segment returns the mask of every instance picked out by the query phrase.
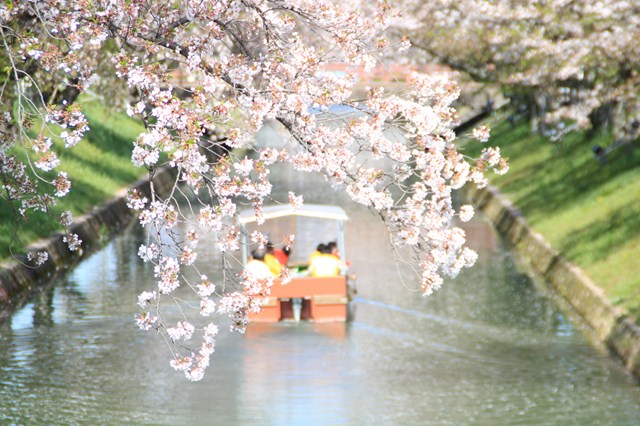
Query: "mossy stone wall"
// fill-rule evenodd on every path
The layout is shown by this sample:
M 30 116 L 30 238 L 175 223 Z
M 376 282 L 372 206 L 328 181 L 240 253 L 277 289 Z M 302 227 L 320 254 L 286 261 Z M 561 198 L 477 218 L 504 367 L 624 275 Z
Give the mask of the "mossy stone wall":
M 624 311 L 613 306 L 604 293 L 582 270 L 568 261 L 539 234 L 529 227 L 521 212 L 495 188 L 489 186 L 483 189 L 467 188 L 463 191 L 467 199 L 490 220 L 493 225 L 513 247 L 516 254 L 527 264 L 536 276 L 557 294 L 564 298 L 575 311 L 591 326 L 599 340 L 605 344 L 617 355 L 621 358 L 628 370 L 640 379 L 640 329 Z
M 127 226 L 135 216 L 131 210 L 127 207 L 126 190 L 122 190 L 116 197 L 95 208 L 90 212 L 77 218 L 70 229 L 70 233 L 76 233 L 83 242 L 81 249 L 71 252 L 63 241 L 64 234 L 57 233 L 48 238 L 37 241 L 29 246 L 29 252 L 46 251 L 49 256 L 47 262 L 39 267 L 30 267 L 25 255 L 18 259 L 11 259 L 0 264 L 0 310 L 10 304 L 12 300 L 32 289 L 34 285 L 53 276 L 57 271 L 65 268 L 102 245 L 109 236 Z M 156 193 L 162 196 L 170 193 L 175 183 L 175 169 L 164 167 L 155 172 L 153 183 Z M 150 179 L 138 180 L 132 187 L 138 189 L 149 198 L 151 192 Z

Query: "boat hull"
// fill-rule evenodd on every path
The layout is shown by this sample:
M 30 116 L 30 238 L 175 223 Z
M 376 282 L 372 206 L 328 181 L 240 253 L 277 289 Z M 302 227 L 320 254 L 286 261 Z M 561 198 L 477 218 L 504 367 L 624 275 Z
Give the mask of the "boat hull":
M 295 277 L 289 283 L 284 285 L 278 279 L 272 287 L 270 296 L 263 299 L 262 309 L 260 313 L 249 315 L 249 322 L 276 322 L 284 320 L 294 320 L 296 316 L 294 311 L 295 299 L 301 303 L 299 319 L 319 322 L 346 321 L 349 298 L 347 276 L 338 276 L 334 277 Z

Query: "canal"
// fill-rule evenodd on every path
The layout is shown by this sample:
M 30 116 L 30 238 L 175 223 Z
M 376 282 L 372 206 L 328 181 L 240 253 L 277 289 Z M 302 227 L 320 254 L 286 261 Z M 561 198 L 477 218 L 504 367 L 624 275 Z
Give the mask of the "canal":
M 229 333 L 225 325 L 217 341 L 215 354 L 203 382 L 190 383 L 168 366 L 169 352 L 160 338 L 138 330 L 133 321 L 138 293 L 154 287 L 153 270 L 135 255 L 145 235 L 134 227 L 44 288 L 36 290 L 23 305 L 0 323 L 0 425 L 126 425 L 500 425 L 640 425 L 640 387 L 605 350 L 591 344 L 563 315 L 548 295 L 542 294 L 516 266 L 511 255 L 489 225 L 478 218 L 466 226 L 471 246 L 480 252 L 479 262 L 428 299 L 420 296 L 417 279 L 410 272 L 396 267 L 382 225 L 363 207 L 352 204 L 314 176 L 273 173 L 277 199 L 285 199 L 288 189 L 305 194 L 305 202 L 340 204 L 351 218 L 347 226 L 347 255 L 358 278 L 358 296 L 352 303 L 353 320 L 346 324 L 285 323 L 250 327 L 246 335 Z M 219 266 L 214 259 L 208 259 L 212 276 Z

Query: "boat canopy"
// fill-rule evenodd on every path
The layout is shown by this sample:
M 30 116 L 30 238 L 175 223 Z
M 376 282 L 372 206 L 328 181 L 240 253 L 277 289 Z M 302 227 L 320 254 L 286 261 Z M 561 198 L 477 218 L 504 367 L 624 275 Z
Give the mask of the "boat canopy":
M 341 207 L 330 205 L 308 204 L 304 204 L 300 207 L 296 209 L 290 204 L 268 206 L 263 208 L 263 216 L 265 220 L 289 216 L 300 216 L 324 219 L 340 221 L 347 221 L 349 219 L 346 213 Z M 255 222 L 257 218 L 253 209 L 246 209 L 239 213 L 238 222 L 243 225 L 248 223 Z
M 344 222 L 349 219 L 345 211 L 340 207 L 332 205 L 304 204 L 300 208 L 295 208 L 290 204 L 277 205 L 267 206 L 263 208 L 263 216 L 265 221 L 278 218 L 292 216 L 298 216 L 322 219 L 331 220 L 336 222 L 338 235 L 337 240 L 338 249 L 344 255 L 345 251 Z M 247 209 L 240 212 L 238 216 L 238 221 L 242 229 L 241 237 L 242 243 L 241 245 L 243 266 L 247 264 L 249 240 L 248 239 L 247 224 L 258 221 L 254 209 Z

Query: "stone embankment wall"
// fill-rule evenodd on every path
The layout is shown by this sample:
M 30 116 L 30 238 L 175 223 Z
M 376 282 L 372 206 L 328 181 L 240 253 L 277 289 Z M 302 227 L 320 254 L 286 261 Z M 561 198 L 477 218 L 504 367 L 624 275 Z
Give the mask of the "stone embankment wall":
M 45 264 L 37 268 L 31 267 L 25 256 L 15 259 L 11 259 L 0 264 L 0 310 L 8 305 L 20 295 L 24 295 L 38 283 L 50 277 L 56 272 L 73 264 L 82 257 L 96 249 L 109 240 L 112 234 L 128 225 L 134 217 L 133 213 L 127 206 L 126 189 L 119 192 L 117 196 L 109 201 L 92 209 L 92 211 L 77 218 L 70 229 L 70 233 L 76 233 L 82 241 L 82 248 L 74 252 L 70 251 L 63 241 L 64 233 L 57 233 L 46 239 L 40 240 L 30 245 L 28 251 L 46 251 L 50 257 Z M 157 194 L 162 196 L 169 193 L 175 182 L 175 170 L 166 167 L 158 169 L 153 178 L 153 186 Z M 151 192 L 151 180 L 147 178 L 136 182 L 131 187 L 139 190 L 149 197 Z
M 586 276 L 582 270 L 568 261 L 541 236 L 530 228 L 519 210 L 494 188 L 490 187 L 479 189 L 473 187 L 466 190 L 466 196 L 476 208 L 484 213 L 494 226 L 512 245 L 515 252 L 530 268 L 535 275 L 540 278 L 556 293 L 565 299 L 568 303 L 593 329 L 598 339 L 620 357 L 628 370 L 640 379 L 640 327 L 634 323 L 627 313 L 613 306 L 604 294 L 603 290 L 597 286 Z

